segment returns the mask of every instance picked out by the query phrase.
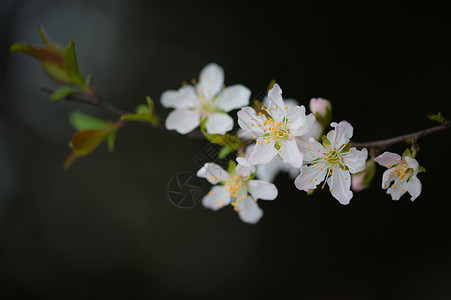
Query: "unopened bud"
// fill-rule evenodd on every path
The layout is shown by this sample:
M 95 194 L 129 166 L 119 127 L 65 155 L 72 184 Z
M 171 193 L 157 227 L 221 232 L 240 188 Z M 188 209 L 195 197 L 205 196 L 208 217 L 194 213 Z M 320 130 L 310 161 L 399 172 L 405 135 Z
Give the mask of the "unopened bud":
M 315 116 L 325 118 L 329 110 L 329 114 L 330 113 L 332 109 L 330 101 L 320 98 L 312 98 L 309 104 L 310 110 Z
M 375 163 L 373 159 L 371 159 L 366 162 L 365 169 L 361 172 L 352 175 L 351 182 L 351 187 L 353 191 L 358 192 L 359 192 L 369 187 L 374 177 L 376 168 L 375 167 Z

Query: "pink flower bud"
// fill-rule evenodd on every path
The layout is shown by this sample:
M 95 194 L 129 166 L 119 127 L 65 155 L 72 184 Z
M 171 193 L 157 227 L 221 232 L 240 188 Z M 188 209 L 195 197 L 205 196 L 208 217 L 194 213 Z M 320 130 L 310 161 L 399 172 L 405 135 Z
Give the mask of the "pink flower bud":
M 359 192 L 369 187 L 374 177 L 376 168 L 375 163 L 373 159 L 369 159 L 366 163 L 365 165 L 365 169 L 361 172 L 352 175 L 351 178 L 351 187 L 353 191 L 358 192 Z
M 365 177 L 366 175 L 366 171 L 359 173 L 352 176 L 351 179 L 351 187 L 353 191 L 358 192 L 359 192 L 369 187 L 363 184 L 363 180 Z
M 331 111 L 331 105 L 330 101 L 320 98 L 312 98 L 310 101 L 309 108 L 310 106 L 310 110 L 315 116 L 324 117 L 322 118 L 326 117 L 327 111 L 327 110 Z

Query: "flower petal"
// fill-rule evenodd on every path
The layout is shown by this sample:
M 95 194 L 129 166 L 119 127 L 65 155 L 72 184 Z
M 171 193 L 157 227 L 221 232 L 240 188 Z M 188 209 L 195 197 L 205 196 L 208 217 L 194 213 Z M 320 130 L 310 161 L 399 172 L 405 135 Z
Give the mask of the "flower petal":
M 350 150 L 347 154 L 342 157 L 343 159 L 343 163 L 348 167 L 351 174 L 352 174 L 363 171 L 365 168 L 365 163 L 368 156 L 368 152 L 366 148 L 361 149 L 363 150 L 358 150 L 354 147 L 350 149 Z
M 238 131 L 238 137 L 244 140 L 253 140 L 255 135 L 254 133 L 248 130 L 244 130 L 240 128 Z
M 244 134 L 247 136 L 251 135 L 252 136 L 258 136 L 258 137 L 263 135 L 263 132 L 262 125 L 264 121 L 262 116 L 257 115 L 254 109 L 250 107 L 244 107 L 237 113 L 238 119 L 238 123 L 241 128 L 246 131 L 248 131 Z M 247 133 L 250 132 L 250 134 Z
M 387 190 L 387 194 L 390 194 L 392 198 L 392 200 L 398 200 L 405 194 L 407 187 L 407 185 L 405 181 L 401 181 L 397 178 L 396 177 L 394 184 L 390 187 Z
M 230 176 L 228 172 L 218 165 L 213 163 L 207 163 L 195 174 L 199 177 L 207 179 L 210 183 L 215 184 L 219 182 L 219 181 L 223 181 L 229 178 Z
M 222 93 L 220 93 L 216 101 L 216 106 L 224 111 L 228 112 L 234 109 L 237 109 L 249 105 L 249 100 L 251 95 L 251 91 L 246 87 L 240 84 L 236 84 L 228 87 L 224 89 Z
M 353 194 L 350 189 L 351 184 L 351 180 L 349 171 L 346 171 L 338 168 L 333 171 L 333 173 L 327 181 L 329 186 L 331 190 L 331 194 L 343 205 L 347 205 L 353 196 Z
M 223 185 L 219 185 L 217 186 L 213 186 L 209 193 L 202 199 L 202 203 L 205 208 L 208 208 L 216 211 L 217 210 L 231 203 L 231 198 L 229 194 Z
M 263 211 L 262 210 L 254 200 L 253 201 L 251 197 L 245 197 L 237 206 L 238 214 L 241 220 L 244 222 L 252 224 L 256 224 L 260 219 L 263 215 Z
M 285 114 L 285 105 L 282 96 L 281 97 L 282 91 L 279 85 L 278 84 L 274 84 L 273 88 L 268 92 L 268 97 L 267 95 L 268 103 L 268 112 L 274 120 L 276 122 L 280 122 L 282 121 Z
M 299 168 L 302 166 L 303 162 L 303 155 L 299 149 L 296 142 L 293 138 L 292 140 L 288 140 L 284 141 L 280 149 L 280 155 L 282 158 L 284 163 L 285 163 L 289 164 L 295 168 Z
M 290 123 L 288 123 L 287 127 L 294 136 L 298 136 L 307 134 L 311 129 L 316 119 L 313 114 L 305 115 L 305 106 L 296 106 L 290 109 L 289 109 L 286 116 Z
M 406 189 L 412 197 L 411 196 L 411 201 L 413 201 L 421 194 L 422 186 L 421 182 L 420 181 L 416 176 L 412 176 L 409 180 L 406 185 Z
M 277 105 L 282 108 L 284 108 L 284 102 L 282 96 L 282 91 L 279 85 L 277 84 L 278 83 L 274 84 L 273 88 L 268 91 L 268 101 L 273 103 L 273 104 Z
M 414 176 L 416 176 L 418 173 L 419 164 L 418 164 L 417 160 L 411 157 L 407 156 L 406 155 L 405 160 L 408 166 L 408 168 L 412 168 L 414 172 Z
M 316 118 L 315 121 L 306 135 L 312 137 L 316 140 L 320 140 L 321 137 L 323 132 L 323 129 L 319 122 L 316 121 Z
M 233 127 L 233 120 L 228 114 L 222 113 L 213 113 L 207 117 L 206 126 L 206 130 L 208 134 L 224 134 L 228 131 L 230 131 Z
M 325 164 L 322 164 L 317 164 L 310 166 L 303 165 L 300 170 L 300 174 L 296 178 L 294 183 L 297 189 L 306 191 L 315 189 L 319 183 L 320 184 L 326 176 L 327 172 L 327 168 Z
M 274 158 L 269 162 L 265 164 L 260 164 L 257 166 L 257 170 L 256 175 L 258 178 L 268 182 L 273 182 L 277 175 L 282 169 L 285 164 L 283 163 L 282 159 L 278 156 L 274 156 Z
M 200 123 L 200 112 L 196 110 L 176 109 L 169 114 L 165 121 L 165 125 L 167 129 L 171 130 L 175 130 L 181 134 L 186 134 L 190 132 L 197 127 Z
M 336 129 L 330 131 L 327 135 L 328 140 L 332 143 L 332 147 L 338 149 L 344 144 L 348 143 L 353 134 L 353 128 L 351 124 L 346 121 L 342 121 L 338 124 L 334 122 L 333 121 L 330 125 L 330 126 L 335 128 Z
M 384 153 L 376 157 L 374 160 L 376 162 L 380 165 L 388 168 L 400 162 L 402 158 L 401 157 L 401 156 L 395 153 L 388 152 L 384 152 Z
M 296 99 L 288 98 L 283 98 L 283 100 L 285 107 L 289 110 L 295 106 L 300 104 L 299 103 Z M 267 96 L 265 96 L 262 101 L 262 104 L 267 107 L 268 105 L 269 107 L 269 101 Z
M 195 92 L 193 87 L 189 85 L 182 86 L 178 91 L 173 90 L 169 90 L 162 93 L 160 100 L 161 104 L 166 108 L 171 107 L 179 109 L 195 107 L 198 105 L 199 100 Z
M 304 156 L 304 161 L 307 162 L 311 162 L 318 159 L 319 158 L 324 158 L 330 150 L 325 149 L 323 145 L 314 139 L 307 136 L 300 136 L 295 138 L 296 142 L 297 142 L 298 148 Z
M 212 97 L 218 94 L 222 88 L 224 81 L 224 73 L 223 68 L 218 65 L 214 63 L 211 63 L 203 68 L 199 76 L 199 82 L 196 87 L 199 94 L 203 95 L 208 99 L 212 99 Z
M 252 153 L 249 155 L 248 160 L 251 165 L 254 165 L 267 163 L 272 160 L 272 158 L 278 154 L 277 150 L 274 146 L 275 144 L 275 140 L 268 142 L 270 143 L 265 142 L 267 141 L 261 140 L 264 141 L 262 144 L 256 144 Z
M 300 174 L 300 169 L 298 168 L 294 168 L 290 165 L 286 164 L 282 164 L 284 165 L 283 171 L 284 171 L 289 174 L 289 178 L 294 179 Z
M 396 176 L 394 173 L 394 169 L 392 168 L 391 168 L 384 171 L 382 179 L 382 188 L 385 189 L 389 186 L 391 182 L 395 180 Z
M 255 166 L 249 164 L 246 158 L 241 157 L 237 157 L 238 166 L 236 168 L 237 175 L 241 177 L 246 177 L 255 172 Z
M 271 183 L 261 180 L 250 180 L 248 183 L 248 190 L 252 197 L 259 199 L 266 200 L 273 200 L 277 197 L 278 193 L 278 191 L 275 185 Z

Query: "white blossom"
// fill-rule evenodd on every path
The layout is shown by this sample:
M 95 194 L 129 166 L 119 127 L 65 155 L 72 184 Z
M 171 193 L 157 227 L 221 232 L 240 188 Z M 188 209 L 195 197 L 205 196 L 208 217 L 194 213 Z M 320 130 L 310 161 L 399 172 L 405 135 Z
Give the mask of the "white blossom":
M 347 205 L 354 194 L 350 191 L 351 181 L 351 175 L 364 169 L 368 153 L 366 148 L 359 151 L 354 147 L 350 147 L 349 141 L 353 134 L 353 127 L 347 121 L 343 121 L 338 124 L 334 122 L 330 125 L 336 129 L 330 131 L 322 144 L 316 141 L 312 138 L 308 139 L 304 138 L 298 138 L 299 149 L 303 152 L 306 164 L 302 166 L 300 174 L 295 180 L 296 187 L 301 190 L 310 191 L 316 188 L 320 183 L 324 181 L 323 187 L 327 183 L 332 194 L 341 204 Z
M 391 195 L 393 200 L 399 200 L 407 191 L 411 196 L 411 201 L 413 201 L 420 195 L 422 188 L 421 182 L 417 177 L 419 166 L 417 160 L 409 156 L 402 157 L 395 153 L 385 152 L 373 160 L 388 169 L 383 173 L 382 188 L 387 190 L 387 194 Z
M 213 62 L 204 67 L 200 74 L 198 83 L 194 86 L 186 84 L 177 91 L 173 90 L 169 90 L 162 93 L 160 101 L 164 107 L 171 107 L 176 109 L 167 116 L 165 123 L 167 129 L 174 130 L 182 134 L 187 134 L 200 125 L 204 120 L 207 133 L 212 134 L 223 134 L 233 128 L 233 119 L 226 113 L 232 110 L 248 105 L 251 93 L 248 88 L 240 84 L 233 85 L 228 87 L 224 87 L 224 72 L 222 68 Z
M 207 163 L 197 172 L 197 176 L 207 179 L 210 183 L 215 184 L 210 191 L 202 200 L 203 206 L 213 210 L 217 210 L 230 204 L 238 214 L 240 218 L 243 222 L 254 224 L 258 222 L 264 213 L 257 203 L 258 199 L 267 200 L 273 200 L 277 197 L 278 191 L 274 184 L 265 181 L 252 179 L 252 176 L 255 171 L 255 167 L 250 165 L 245 158 L 239 157 L 237 159 L 238 164 L 236 168 L 229 173 L 216 164 L 212 163 Z
M 291 165 L 296 168 L 302 167 L 303 157 L 296 144 L 295 137 L 307 135 L 315 122 L 315 118 L 312 114 L 306 115 L 304 106 L 295 106 L 290 109 L 286 106 L 281 96 L 282 91 L 277 83 L 268 93 L 268 103 L 267 107 L 263 106 L 260 108 L 265 111 L 267 115 L 261 112 L 257 113 L 252 107 L 243 107 L 238 113 L 238 123 L 246 136 L 252 136 L 256 141 L 256 145 L 253 151 L 248 157 L 250 165 L 264 164 L 270 162 L 274 156 L 278 155 L 282 158 L 283 162 Z

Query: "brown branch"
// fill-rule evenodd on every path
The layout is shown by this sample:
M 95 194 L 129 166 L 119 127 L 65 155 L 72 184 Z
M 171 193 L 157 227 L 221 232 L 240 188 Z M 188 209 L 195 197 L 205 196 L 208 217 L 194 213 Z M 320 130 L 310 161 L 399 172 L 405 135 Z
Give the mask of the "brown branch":
M 93 89 L 89 89 L 84 95 L 78 94 L 70 95 L 63 99 L 67 100 L 65 101 L 87 104 L 99 107 L 111 113 L 120 117 L 130 113 L 128 112 L 116 107 L 99 96 L 97 92 Z M 156 124 L 151 124 L 147 122 L 137 121 L 133 121 L 160 129 L 167 130 L 163 120 L 159 120 L 161 121 Z M 199 129 L 196 129 L 187 135 L 191 138 L 198 139 L 205 138 Z M 49 94 L 52 94 L 57 90 L 47 85 L 42 85 L 41 90 Z
M 90 98 L 79 95 L 70 95 L 63 99 L 67 100 L 66 101 L 83 103 L 99 107 L 109 112 L 118 116 L 122 116 L 129 113 L 128 112 L 116 107 L 110 103 L 100 98 L 96 92 L 93 89 L 91 92 L 86 94 Z M 47 93 L 52 94 L 56 91 L 55 89 L 45 85 L 41 85 L 41 90 Z
M 373 149 L 378 151 L 382 151 L 394 145 L 404 143 L 410 140 L 416 143 L 425 137 L 431 135 L 447 130 L 451 129 L 451 122 L 447 120 L 443 120 L 442 125 L 440 125 L 423 130 L 417 132 L 395 137 L 383 140 L 367 142 L 351 142 L 352 146 L 359 148 L 368 148 Z

